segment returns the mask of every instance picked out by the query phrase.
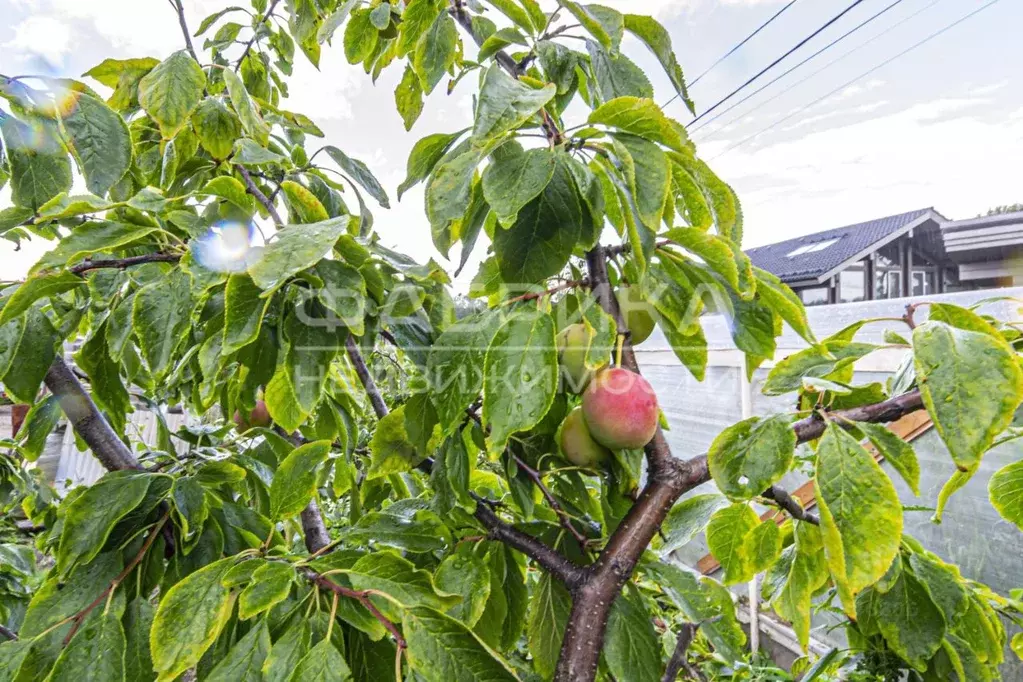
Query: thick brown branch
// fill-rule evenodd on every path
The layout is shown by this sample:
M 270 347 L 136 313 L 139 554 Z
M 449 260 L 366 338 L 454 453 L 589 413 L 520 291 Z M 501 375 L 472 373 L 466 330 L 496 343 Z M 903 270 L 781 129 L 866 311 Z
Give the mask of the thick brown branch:
M 253 180 L 248 170 L 243 166 L 239 164 L 235 166 L 239 172 L 248 191 L 265 209 L 270 216 L 277 228 L 283 227 L 284 223 L 271 200 L 260 190 Z
M 563 582 L 570 591 L 576 588 L 585 576 L 585 569 L 575 565 L 563 555 L 539 540 L 513 527 L 500 519 L 487 501 L 477 498 L 477 505 L 474 515 L 488 531 L 488 538 L 499 541 L 521 552 L 532 559 L 545 570 Z
M 124 443 L 118 437 L 62 357 L 58 355 L 53 361 L 45 377 L 45 385 L 56 396 L 61 407 L 75 431 L 87 444 L 96 458 L 110 471 L 141 468 L 134 456 Z
M 785 490 L 779 486 L 773 486 L 764 493 L 764 497 L 774 501 L 793 518 L 810 523 L 814 525 L 820 525 L 820 520 L 818 516 L 804 509 L 801 504 Z
M 378 418 L 382 418 L 388 414 L 389 410 L 362 356 L 354 337 L 349 335 L 346 341 L 346 351 L 360 381 L 364 386 L 373 408 Z
M 883 402 L 826 413 L 824 418 L 817 416 L 808 417 L 793 424 L 799 443 L 811 441 L 822 436 L 830 419 L 839 425 L 845 427 L 851 422 L 887 423 L 898 420 L 906 415 L 924 408 L 924 404 L 919 389 L 911 391 Z
M 394 638 L 399 650 L 406 648 L 407 644 L 396 624 L 381 613 L 371 600 L 372 591 L 366 590 L 359 591 L 344 587 L 310 569 L 305 572 L 306 578 L 319 587 L 330 591 L 337 595 L 357 600 Z
M 176 263 L 181 259 L 181 254 L 165 253 L 153 253 L 116 259 L 86 260 L 67 269 L 71 273 L 79 275 L 92 270 L 101 269 L 122 269 L 143 264 L 157 262 L 165 262 Z
M 312 553 L 319 553 L 330 545 L 331 541 L 320 510 L 316 501 L 312 500 L 302 511 L 300 516 L 307 550 Z

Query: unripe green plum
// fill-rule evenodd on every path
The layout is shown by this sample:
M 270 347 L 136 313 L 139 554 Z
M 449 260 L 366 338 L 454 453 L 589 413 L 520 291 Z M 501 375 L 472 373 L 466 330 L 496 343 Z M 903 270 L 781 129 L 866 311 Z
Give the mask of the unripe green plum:
M 633 345 L 637 345 L 645 341 L 652 333 L 656 323 L 656 312 L 652 304 L 647 301 L 638 286 L 619 286 L 615 292 L 621 311 L 631 335 L 630 340 Z
M 237 433 L 243 433 L 252 428 L 263 427 L 268 427 L 273 423 L 267 407 L 265 401 L 261 400 L 257 400 L 255 406 L 246 418 L 240 411 L 236 410 L 233 416 L 233 420 L 236 426 Z
M 640 375 L 623 368 L 608 368 L 597 373 L 583 394 L 582 409 L 589 432 L 597 442 L 612 450 L 641 448 L 651 440 L 657 430 L 659 411 L 657 398 L 649 382 Z
M 576 407 L 569 414 L 562 423 L 559 442 L 563 454 L 572 464 L 582 467 L 592 467 L 606 463 L 611 458 L 611 452 L 599 443 L 594 440 L 586 424 L 582 408 Z
M 593 376 L 594 370 L 586 366 L 586 355 L 594 334 L 585 324 L 578 323 L 567 326 L 558 336 L 558 348 L 560 356 L 560 364 L 566 390 L 577 394 L 582 392 Z

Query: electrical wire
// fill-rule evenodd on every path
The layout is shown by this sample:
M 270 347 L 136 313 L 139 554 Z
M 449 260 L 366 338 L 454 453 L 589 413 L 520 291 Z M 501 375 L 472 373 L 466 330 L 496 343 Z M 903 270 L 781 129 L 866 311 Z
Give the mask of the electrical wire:
M 689 124 L 695 123 L 727 101 L 739 92 L 754 82 L 779 63 L 829 27 L 858 5 L 865 0 L 854 0 L 850 5 L 823 25 L 817 29 L 771 63 L 705 111 L 694 118 Z
M 718 113 L 714 116 L 701 122 L 690 128 L 688 132 L 693 133 L 701 129 L 734 109 L 810 61 L 822 54 L 867 25 L 900 4 L 904 0 L 895 0 L 888 5 L 850 30 L 843 34 L 781 74 Z
M 779 17 L 787 10 L 799 0 L 791 0 L 776 13 L 723 55 L 719 58 L 689 84 L 689 87 L 693 87 L 703 78 L 724 61 L 735 53 L 754 37 Z
M 999 2 L 999 0 L 990 0 L 990 1 L 957 20 L 875 66 L 832 90 L 808 104 L 794 111 L 758 132 L 747 137 L 714 156 L 711 160 L 715 159 L 751 141 L 804 111 L 829 98 L 867 76 L 875 72 L 969 19 L 984 10 Z
M 866 41 L 829 62 L 825 65 L 785 88 L 758 105 L 761 108 L 774 101 L 841 61 L 871 44 L 940 2 L 943 0 L 932 0 L 928 4 L 900 20 Z M 731 118 L 714 130 L 707 132 L 700 142 L 705 142 L 715 135 L 723 130 L 747 114 L 745 112 Z

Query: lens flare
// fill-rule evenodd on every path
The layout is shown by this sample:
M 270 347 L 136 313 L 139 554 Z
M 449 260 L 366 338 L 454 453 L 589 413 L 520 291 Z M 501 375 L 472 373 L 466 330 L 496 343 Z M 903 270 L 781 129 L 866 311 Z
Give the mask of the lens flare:
M 205 234 L 192 242 L 192 250 L 195 260 L 208 270 L 230 273 L 242 272 L 258 258 L 262 248 L 254 245 L 255 225 L 231 221 L 221 221 L 210 227 Z

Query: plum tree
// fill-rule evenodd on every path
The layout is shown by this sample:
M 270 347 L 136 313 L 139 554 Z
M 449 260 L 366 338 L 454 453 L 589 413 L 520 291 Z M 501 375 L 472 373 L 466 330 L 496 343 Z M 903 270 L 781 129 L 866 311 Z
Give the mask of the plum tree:
M 577 406 L 570 412 L 561 425 L 559 440 L 562 452 L 569 461 L 578 466 L 585 467 L 594 467 L 606 464 L 610 459 L 612 455 L 608 449 L 596 441 L 591 434 L 584 417 L 582 408 Z
M 612 450 L 642 448 L 652 439 L 657 429 L 659 412 L 658 402 L 652 387 L 646 379 L 639 374 L 620 367 L 601 369 L 590 383 L 583 395 L 581 410 L 591 434 L 596 441 Z

